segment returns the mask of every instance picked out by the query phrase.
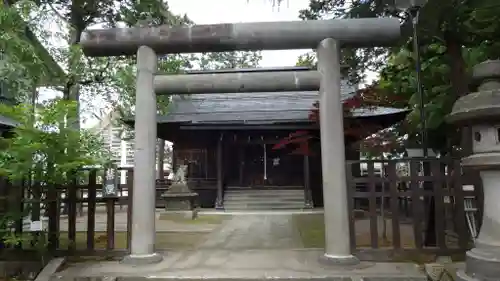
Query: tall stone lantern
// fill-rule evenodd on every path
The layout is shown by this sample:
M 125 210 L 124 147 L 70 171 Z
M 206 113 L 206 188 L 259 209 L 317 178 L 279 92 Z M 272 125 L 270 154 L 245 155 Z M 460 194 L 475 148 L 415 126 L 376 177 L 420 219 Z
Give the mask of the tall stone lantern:
M 479 170 L 483 185 L 484 193 L 484 209 L 482 226 L 474 248 L 467 252 L 465 270 L 458 272 L 458 280 L 474 280 L 481 281 L 500 280 L 500 59 L 481 63 L 473 67 L 473 79 L 478 87 L 477 92 L 471 93 L 459 99 L 454 105 L 451 113 L 448 117 L 448 122 L 472 127 L 473 147 L 473 154 L 463 159 L 461 164 L 465 167 Z

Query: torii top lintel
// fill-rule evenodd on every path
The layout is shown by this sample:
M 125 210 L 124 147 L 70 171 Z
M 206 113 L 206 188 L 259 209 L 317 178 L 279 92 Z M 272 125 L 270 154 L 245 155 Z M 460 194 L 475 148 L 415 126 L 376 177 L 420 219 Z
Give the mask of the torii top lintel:
M 326 38 L 333 38 L 340 41 L 343 46 L 362 47 L 389 46 L 400 38 L 400 21 L 395 18 L 362 18 L 360 19 L 345 19 L 275 22 L 236 23 L 174 27 L 166 26 L 101 29 L 85 31 L 80 42 L 85 54 L 89 56 L 107 56 L 134 55 L 139 47 L 143 45 L 149 46 L 159 54 L 209 52 L 219 52 L 241 50 L 275 50 L 316 48 L 320 41 Z

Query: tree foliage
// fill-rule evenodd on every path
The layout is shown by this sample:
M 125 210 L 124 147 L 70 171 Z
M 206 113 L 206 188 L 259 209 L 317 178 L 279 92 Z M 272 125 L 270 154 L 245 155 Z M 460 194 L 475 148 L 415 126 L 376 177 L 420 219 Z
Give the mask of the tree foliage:
M 81 97 L 87 104 L 94 105 L 96 100 L 101 100 L 112 107 L 117 101 L 117 89 L 113 87 L 116 78 L 123 69 L 134 63 L 134 58 L 121 57 L 101 58 L 84 57 L 78 44 L 84 29 L 98 25 L 105 27 L 148 25 L 157 25 L 162 24 L 175 25 L 191 23 L 187 18 L 173 15 L 163 1 L 150 0 L 142 1 L 131 0 L 125 1 L 95 1 L 81 0 L 77 1 L 51 0 L 41 0 L 37 2 L 40 14 L 46 13 L 56 15 L 59 23 L 67 33 L 60 34 L 69 47 L 60 48 L 56 54 L 63 65 L 67 66 L 68 72 L 65 83 L 59 88 L 63 93 L 64 98 L 79 101 Z M 100 116 L 101 112 L 93 112 Z M 110 106 L 101 109 L 107 110 Z M 85 110 L 92 111 L 91 107 Z
M 61 35 L 67 41 L 70 48 L 61 48 L 55 52 L 62 64 L 68 66 L 68 76 L 63 87 L 59 87 L 66 99 L 75 99 L 78 92 L 78 100 L 82 99 L 86 104 L 93 104 L 97 100 L 101 100 L 108 105 L 102 110 L 107 111 L 118 108 L 128 114 L 132 113 L 135 102 L 135 56 L 127 57 L 93 58 L 83 56 L 78 44 L 82 33 L 86 28 L 98 25 L 102 27 L 130 26 L 144 26 L 167 25 L 174 26 L 185 25 L 194 23 L 186 16 L 174 15 L 169 9 L 167 1 L 155 0 L 98 1 L 80 0 L 37 0 L 40 14 L 46 13 L 56 15 L 59 23 L 69 32 Z M 198 66 L 202 68 L 211 67 L 216 68 L 235 65 L 254 65 L 259 59 L 258 53 L 252 52 L 228 52 L 222 53 L 191 55 L 181 55 L 175 54 L 161 57 L 159 64 L 159 71 L 165 73 L 175 73 Z M 159 97 L 159 111 L 164 113 L 169 101 L 169 97 Z M 93 112 L 99 116 L 102 112 Z M 84 110 L 93 111 L 89 107 Z M 74 87 L 78 87 L 78 91 Z
M 40 204 L 41 200 L 47 197 L 50 190 L 55 191 L 55 187 L 66 186 L 75 187 L 76 178 L 81 168 L 87 165 L 103 165 L 109 162 L 109 154 L 103 147 L 101 139 L 85 130 L 74 130 L 72 126 L 61 126 L 77 109 L 76 102 L 64 100 L 58 98 L 44 103 L 38 108 L 36 118 L 33 114 L 32 106 L 28 104 L 21 104 L 14 106 L 0 104 L 0 115 L 7 117 L 17 122 L 17 126 L 9 132 L 4 132 L 0 140 L 0 176 L 5 183 L 6 178 L 11 184 L 5 192 L 20 193 L 15 190 L 23 187 L 21 196 L 14 197 L 21 200 L 26 199 L 24 191 L 32 199 L 32 203 L 24 205 L 21 212 L 18 203 L 13 205 L 9 204 L 7 211 L 0 216 L 0 225 L 4 231 L 0 235 L 0 243 L 4 246 L 13 246 L 22 243 L 31 243 L 42 255 L 42 264 L 46 247 L 45 234 L 41 233 L 40 236 L 23 236 L 14 231 L 14 225 L 19 221 L 23 222 L 26 217 L 31 215 L 31 219 L 40 220 Z
M 468 1 L 444 0 L 442 1 L 429 1 L 420 12 L 418 23 L 418 33 L 422 56 L 422 79 L 426 105 L 425 110 L 426 122 L 430 131 L 430 143 L 432 147 L 445 151 L 453 144 L 458 144 L 457 131 L 444 123 L 444 117 L 450 112 L 452 104 L 459 97 L 469 92 L 469 69 L 482 60 L 499 57 L 498 39 L 500 30 L 498 20 L 500 5 L 493 0 Z M 417 135 L 420 128 L 419 98 L 416 93 L 415 64 L 412 46 L 412 28 L 410 15 L 394 9 L 394 1 L 361 0 L 311 0 L 308 8 L 300 12 L 300 17 L 305 20 L 310 19 L 349 18 L 391 16 L 401 18 L 403 29 L 403 37 L 400 43 L 391 48 L 357 49 L 343 49 L 343 62 L 351 68 L 351 80 L 358 81 L 368 69 L 382 74 L 377 85 L 380 95 L 397 96 L 398 103 L 403 99 L 412 111 L 408 116 L 404 129 L 413 136 Z
M 258 66 L 262 58 L 261 52 L 247 51 L 234 51 L 232 52 L 206 53 L 200 55 L 194 58 L 198 65 L 200 69 L 226 69 L 249 68 L 253 68 Z
M 29 3 L 25 3 L 21 6 L 17 8 L 11 7 L 7 5 L 2 1 L 0 4 L 0 26 L 2 30 L 0 34 L 0 78 L 2 98 L 20 101 L 29 101 L 35 88 L 39 82 L 48 80 L 55 77 L 51 76 L 47 63 L 41 55 L 41 51 L 34 42 L 33 39 L 27 36 L 27 26 L 20 17 L 19 13 L 30 9 Z
M 75 101 L 68 101 L 58 98 L 45 102 L 38 108 L 36 118 L 33 118 L 31 105 L 21 104 L 14 106 L 0 105 L 0 114 L 14 120 L 19 123 L 7 136 L 1 139 L 0 166 L 0 174 L 7 176 L 14 181 L 30 178 L 30 170 L 33 176 L 45 173 L 44 182 L 51 184 L 63 184 L 67 183 L 69 173 L 77 170 L 87 165 L 104 165 L 109 159 L 108 152 L 104 150 L 100 139 L 87 130 L 76 131 L 70 126 L 60 126 L 69 114 L 77 110 Z

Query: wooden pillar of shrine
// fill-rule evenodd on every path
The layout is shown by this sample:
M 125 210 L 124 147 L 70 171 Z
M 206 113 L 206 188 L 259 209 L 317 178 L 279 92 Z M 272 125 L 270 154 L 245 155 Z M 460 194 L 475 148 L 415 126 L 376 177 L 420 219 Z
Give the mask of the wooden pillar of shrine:
M 314 207 L 314 203 L 313 203 L 311 187 L 310 180 L 310 159 L 309 155 L 304 155 L 303 163 L 304 165 L 304 207 L 305 209 L 309 209 Z
M 239 172 L 239 185 L 242 186 L 243 186 L 244 178 L 244 172 L 245 160 L 244 145 L 240 144 L 238 147 L 238 154 Z
M 223 203 L 223 142 L 223 137 L 222 132 L 219 136 L 217 143 L 216 155 L 217 175 L 217 195 L 215 204 L 215 208 L 218 209 L 222 209 L 224 208 Z

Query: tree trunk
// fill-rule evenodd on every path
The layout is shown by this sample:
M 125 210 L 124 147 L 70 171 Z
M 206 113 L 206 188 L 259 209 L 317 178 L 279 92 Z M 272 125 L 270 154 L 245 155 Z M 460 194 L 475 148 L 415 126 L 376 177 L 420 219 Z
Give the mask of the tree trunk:
M 468 73 L 466 71 L 466 65 L 462 53 L 462 47 L 459 41 L 449 34 L 445 34 L 447 52 L 450 61 L 451 77 L 451 84 L 453 92 L 456 93 L 457 98 L 461 97 L 469 93 L 469 85 L 470 81 Z M 474 184 L 479 207 L 480 206 L 482 206 L 483 199 L 483 191 L 480 177 L 478 172 L 468 169 L 464 169 L 464 177 L 465 181 L 464 184 Z M 460 146 L 462 150 L 459 156 L 464 157 L 471 155 L 473 153 L 472 146 L 472 127 L 462 127 L 460 130 Z M 482 213 L 483 209 L 479 208 L 478 213 L 479 223 L 482 223 Z M 479 228 L 482 225 L 478 225 Z
M 78 68 L 82 57 L 80 50 L 73 51 L 73 47 L 79 44 L 82 33 L 85 28 L 80 25 L 77 16 L 73 15 L 72 18 L 72 28 L 70 31 L 70 41 L 68 42 L 70 47 L 69 60 L 69 68 L 67 81 L 65 90 L 63 94 L 63 99 L 69 101 L 71 100 L 76 102 L 76 115 L 67 117 L 68 122 L 70 120 L 72 128 L 76 131 L 80 131 L 80 105 L 79 92 L 80 88 L 79 81 L 79 72 Z M 78 215 L 82 216 L 84 211 L 83 201 L 77 204 Z M 83 190 L 77 190 L 76 195 L 79 202 L 83 197 Z
M 469 81 L 466 71 L 466 67 L 462 52 L 462 46 L 460 42 L 457 38 L 450 30 L 445 33 L 446 54 L 448 58 L 450 69 L 450 81 L 452 92 L 455 95 L 454 99 L 456 99 L 467 94 Z M 425 233 L 425 246 L 436 246 L 436 232 L 435 209 L 435 198 L 432 197 L 429 201 L 429 206 L 428 204 L 429 212 L 427 222 L 427 227 Z M 462 148 L 461 157 L 462 157 L 472 154 L 472 144 L 471 131 L 469 127 L 460 128 L 460 147 Z M 465 177 L 470 177 L 469 172 L 466 171 Z
M 450 81 L 451 87 L 456 99 L 469 93 L 469 78 L 466 72 L 466 67 L 462 52 L 462 46 L 458 39 L 450 32 L 445 32 L 446 54 L 448 57 L 450 69 Z M 460 144 L 462 148 L 462 156 L 466 156 L 472 154 L 472 142 L 471 131 L 469 127 L 461 129 L 461 139 Z

